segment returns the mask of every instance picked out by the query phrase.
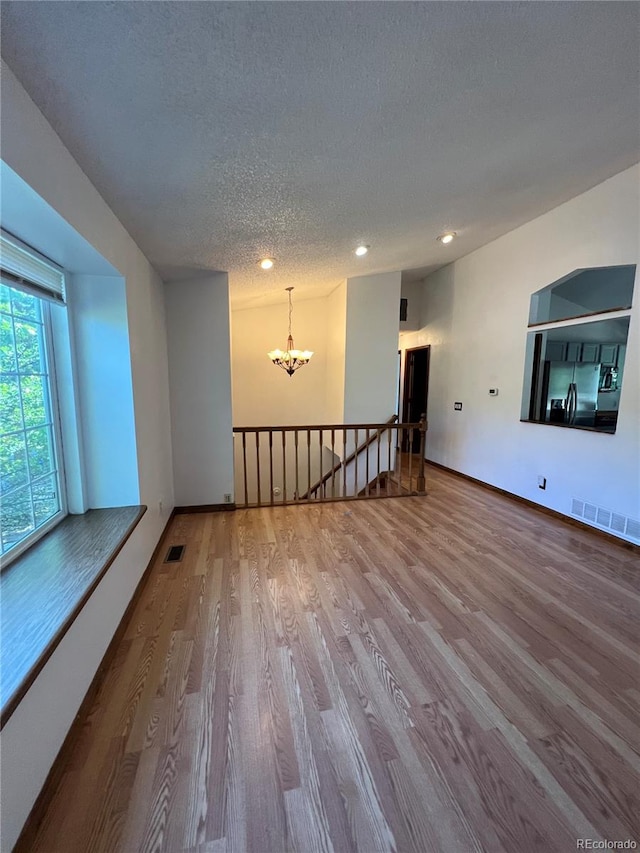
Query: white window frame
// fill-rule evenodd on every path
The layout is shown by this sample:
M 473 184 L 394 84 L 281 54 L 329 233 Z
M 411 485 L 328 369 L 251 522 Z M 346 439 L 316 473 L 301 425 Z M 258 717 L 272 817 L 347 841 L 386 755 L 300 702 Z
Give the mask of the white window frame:
M 51 304 L 44 294 L 40 295 L 37 289 L 31 290 L 28 285 L 24 287 L 19 283 L 13 284 L 8 277 L 4 277 L 3 284 L 10 289 L 26 292 L 40 302 L 42 322 L 43 354 L 46 367 L 46 386 L 51 421 L 53 456 L 60 509 L 52 516 L 0 556 L 0 568 L 5 568 L 54 527 L 61 522 L 68 512 L 62 436 L 54 344 L 54 333 L 51 315 Z M 41 259 L 51 266 L 56 266 L 37 252 L 9 235 L 13 243 L 21 246 L 35 257 Z M 61 299 L 54 300 L 60 305 Z

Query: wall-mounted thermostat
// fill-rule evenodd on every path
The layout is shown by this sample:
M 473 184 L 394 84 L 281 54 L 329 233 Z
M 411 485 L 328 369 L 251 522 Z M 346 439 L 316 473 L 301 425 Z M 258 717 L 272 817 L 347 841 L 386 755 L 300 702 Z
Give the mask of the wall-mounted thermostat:
M 489 395 L 492 396 L 497 396 L 498 394 L 498 388 L 490 388 L 489 391 Z
M 461 411 L 463 406 L 462 402 L 454 402 L 454 410 L 457 411 Z

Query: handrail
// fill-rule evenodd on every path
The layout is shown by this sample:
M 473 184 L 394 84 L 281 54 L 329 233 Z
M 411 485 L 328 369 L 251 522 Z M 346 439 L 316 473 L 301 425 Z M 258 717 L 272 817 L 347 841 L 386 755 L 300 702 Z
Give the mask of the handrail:
M 351 428 L 358 429 L 375 430 L 374 434 L 365 439 L 349 456 L 337 463 L 316 482 L 313 486 L 309 487 L 305 493 L 300 496 L 301 500 L 308 499 L 312 493 L 316 493 L 318 489 L 330 479 L 344 467 L 349 464 L 364 450 L 374 443 L 377 437 L 391 425 L 398 421 L 398 415 L 393 414 L 384 425 L 379 427 L 371 425 L 347 425 Z M 403 424 L 402 426 L 408 428 L 419 428 L 419 424 Z
M 233 427 L 233 433 L 241 439 L 235 446 L 239 457 L 237 469 L 244 498 L 239 504 L 245 507 L 333 500 L 343 500 L 396 495 L 425 493 L 424 464 L 425 437 L 427 426 L 425 414 L 419 422 L 400 424 L 397 415 L 393 415 L 385 423 L 325 424 Z M 420 431 L 420 457 L 411 454 L 400 455 L 400 431 Z M 404 463 L 408 463 L 408 489 L 405 480 Z M 341 444 L 341 460 L 336 452 L 336 443 Z M 280 433 L 281 439 L 274 440 L 274 433 Z
M 233 427 L 232 431 L 235 433 L 276 432 L 307 431 L 305 430 L 318 431 L 322 430 L 324 431 L 350 429 L 357 429 L 359 430 L 368 428 L 382 431 L 397 421 L 397 415 L 395 415 L 385 423 L 350 423 L 332 424 L 306 425 L 284 425 L 251 427 Z M 413 424 L 399 424 L 398 427 L 408 427 L 418 428 L 420 424 L 417 423 Z

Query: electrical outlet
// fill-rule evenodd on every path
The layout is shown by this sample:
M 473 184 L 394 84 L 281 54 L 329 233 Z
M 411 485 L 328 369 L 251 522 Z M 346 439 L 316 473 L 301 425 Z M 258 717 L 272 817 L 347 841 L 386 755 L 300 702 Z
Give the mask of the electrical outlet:
M 463 406 L 462 402 L 454 402 L 454 410 L 457 411 L 462 411 Z
M 228 494 L 224 494 L 224 502 L 225 504 L 229 504 L 232 503 L 232 494 L 226 493 Z
M 547 489 L 546 488 L 546 479 L 543 475 L 538 475 L 537 481 L 538 487 L 539 488 L 543 490 Z

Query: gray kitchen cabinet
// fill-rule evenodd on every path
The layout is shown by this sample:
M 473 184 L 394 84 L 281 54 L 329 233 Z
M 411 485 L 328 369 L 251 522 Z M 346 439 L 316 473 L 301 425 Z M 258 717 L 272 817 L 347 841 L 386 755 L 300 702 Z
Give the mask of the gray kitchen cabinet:
M 582 346 L 582 352 L 581 361 L 593 363 L 598 362 L 600 357 L 600 344 L 594 343 L 584 343 Z
M 602 344 L 600 348 L 600 363 L 605 366 L 609 366 L 613 367 L 617 366 L 619 345 L 617 344 Z
M 572 341 L 567 343 L 566 361 L 572 362 L 576 362 L 580 360 L 582 345 L 581 343 Z
M 567 346 L 566 342 L 554 341 L 547 341 L 545 358 L 549 361 L 566 361 L 566 354 Z

